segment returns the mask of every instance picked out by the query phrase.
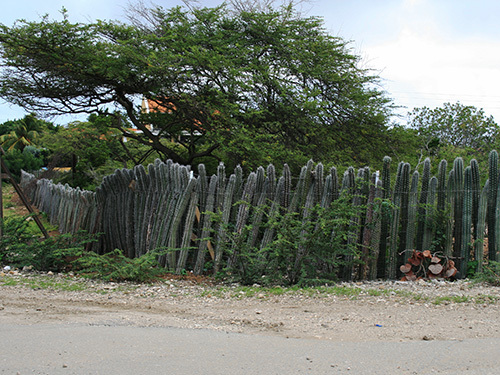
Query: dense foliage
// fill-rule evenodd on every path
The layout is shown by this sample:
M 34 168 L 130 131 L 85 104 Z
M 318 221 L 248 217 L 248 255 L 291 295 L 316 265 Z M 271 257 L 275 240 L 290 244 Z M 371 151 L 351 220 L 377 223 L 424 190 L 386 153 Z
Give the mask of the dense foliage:
M 0 97 L 29 109 L 53 114 L 106 112 L 114 106 L 140 131 L 132 131 L 116 112 L 107 113 L 118 120 L 109 124 L 127 137 L 151 147 L 164 156 L 182 164 L 195 164 L 213 157 L 254 168 L 271 160 L 278 164 L 286 162 L 296 168 L 311 158 L 320 161 L 362 165 L 373 159 L 380 160 L 387 151 L 386 123 L 390 110 L 390 102 L 377 87 L 378 79 L 359 67 L 359 57 L 354 55 L 345 41 L 326 32 L 321 19 L 314 17 L 302 18 L 290 7 L 275 11 L 230 13 L 222 6 L 211 9 L 151 8 L 131 25 L 113 21 L 100 21 L 84 24 L 72 24 L 65 13 L 63 21 L 54 21 L 45 16 L 40 22 L 19 21 L 12 27 L 2 26 L 0 30 L 0 55 L 3 68 L 0 77 Z M 146 114 L 136 103 L 143 96 L 156 110 Z

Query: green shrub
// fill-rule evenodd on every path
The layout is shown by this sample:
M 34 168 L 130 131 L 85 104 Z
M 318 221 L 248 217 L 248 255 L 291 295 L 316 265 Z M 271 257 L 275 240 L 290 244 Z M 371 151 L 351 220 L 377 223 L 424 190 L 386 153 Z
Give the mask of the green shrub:
M 166 273 L 166 269 L 160 266 L 158 259 L 163 253 L 159 251 L 151 251 L 137 258 L 131 259 L 125 256 L 121 250 L 116 249 L 113 251 L 103 255 L 99 255 L 93 252 L 82 253 L 80 257 L 73 262 L 78 273 L 92 277 L 109 281 L 121 281 L 148 282 L 156 280 L 159 276 Z
M 71 260 L 81 255 L 84 245 L 94 240 L 83 231 L 75 235 L 68 234 L 50 237 L 46 240 L 33 235 L 29 227 L 29 216 L 21 218 L 12 218 L 5 220 L 3 228 L 4 232 L 0 242 L 0 262 L 15 267 L 21 268 L 25 266 L 30 266 L 39 271 L 62 271 L 71 267 Z
M 255 283 L 273 285 L 277 284 L 290 285 L 322 285 L 337 281 L 340 268 L 348 263 L 347 259 L 352 259 L 359 264 L 358 243 L 348 240 L 349 235 L 355 231 L 358 224 L 351 219 L 360 215 L 365 207 L 352 205 L 352 197 L 345 195 L 333 202 L 329 208 L 323 208 L 318 205 L 309 210 L 308 219 L 304 219 L 301 213 L 282 210 L 268 219 L 267 224 L 275 230 L 274 240 L 263 248 L 249 246 L 246 239 L 252 231 L 252 225 L 244 227 L 242 233 L 236 233 L 228 225 L 225 229 L 227 234 L 224 251 L 230 259 L 235 254 L 233 265 L 225 268 L 218 276 L 248 285 Z M 254 208 L 261 209 L 266 213 L 270 210 L 266 207 Z M 215 222 L 219 219 L 219 215 L 213 215 Z

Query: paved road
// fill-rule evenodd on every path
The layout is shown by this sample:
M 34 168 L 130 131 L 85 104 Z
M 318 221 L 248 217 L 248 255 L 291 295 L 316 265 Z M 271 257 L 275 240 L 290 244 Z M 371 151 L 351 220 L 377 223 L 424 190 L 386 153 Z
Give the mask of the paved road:
M 0 324 L 0 374 L 122 374 L 300 374 L 459 374 L 500 374 L 500 339 L 453 341 L 428 341 L 393 343 L 348 343 L 217 332 L 219 331 L 123 326 L 98 326 L 60 323 L 33 325 Z

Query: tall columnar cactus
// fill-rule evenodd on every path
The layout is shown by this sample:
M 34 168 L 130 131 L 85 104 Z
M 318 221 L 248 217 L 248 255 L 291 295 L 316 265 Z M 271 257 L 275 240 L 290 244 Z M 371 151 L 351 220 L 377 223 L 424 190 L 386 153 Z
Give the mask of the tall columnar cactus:
M 389 232 L 391 217 L 391 213 L 387 203 L 391 196 L 390 168 L 391 158 L 387 156 L 383 160 L 383 167 L 381 179 L 382 187 L 382 195 L 383 203 L 381 209 L 382 213 L 380 218 L 381 222 L 380 235 L 380 241 L 377 264 L 377 278 L 385 278 L 387 274 L 387 256 Z
M 195 188 L 191 190 L 191 192 L 189 199 L 189 204 L 186 208 L 186 211 L 184 221 L 183 232 L 180 247 L 179 257 L 177 263 L 176 274 L 180 274 L 184 271 L 186 267 L 186 263 L 191 247 L 190 245 L 193 237 L 193 228 L 195 221 L 196 212 L 196 208 L 198 204 L 199 198 L 198 191 L 195 186 Z M 199 181 L 193 178 L 192 180 L 197 184 Z
M 382 208 L 384 203 L 381 199 L 383 196 L 382 180 L 378 180 L 376 184 L 375 191 L 375 195 L 373 215 L 373 220 L 374 226 L 372 230 L 372 234 L 371 238 L 370 247 L 371 251 L 369 259 L 369 279 L 372 280 L 376 279 L 378 276 L 378 268 L 380 253 L 380 244 L 383 212 Z
M 273 201 L 269 210 L 268 217 L 268 223 L 273 220 L 278 213 L 282 205 L 283 198 L 282 195 L 284 194 L 286 181 L 285 176 L 285 171 L 283 171 L 283 174 L 278 181 L 276 189 L 276 193 Z M 275 233 L 275 229 L 272 225 L 268 225 L 265 230 L 261 241 L 260 248 L 261 252 L 265 250 L 268 245 L 270 244 L 273 239 Z
M 420 195 L 418 211 L 418 222 L 416 244 L 416 250 L 425 250 L 422 246 L 424 228 L 426 219 L 425 216 L 427 200 L 428 191 L 430 178 L 430 172 L 431 166 L 430 159 L 426 158 L 424 162 L 422 178 L 421 194 Z
M 446 196 L 447 186 L 446 182 L 447 172 L 447 160 L 441 160 L 438 170 L 438 175 L 437 198 L 437 210 L 440 212 L 444 212 L 446 205 Z
M 242 242 L 243 238 L 242 234 L 244 229 L 246 225 L 249 214 L 250 208 L 250 203 L 252 200 L 255 192 L 257 180 L 257 174 L 253 171 L 248 177 L 244 187 L 241 199 L 241 203 L 238 207 L 238 213 L 235 225 L 235 239 L 231 251 L 231 255 L 228 261 L 228 266 L 230 267 L 234 266 L 239 255 L 239 247 Z
M 490 260 L 498 262 L 500 261 L 500 240 L 499 236 L 500 230 L 500 221 L 499 217 L 500 213 L 500 200 L 498 197 L 500 197 L 500 183 L 497 185 L 499 185 L 497 190 L 497 202 L 495 212 L 496 219 L 495 226 L 496 239 L 494 249 L 494 254 L 492 254 L 494 258 Z
M 354 195 L 352 199 L 352 204 L 356 211 L 363 204 L 366 181 L 365 175 L 366 171 L 364 168 L 359 169 L 354 188 Z M 348 248 L 359 247 L 360 233 L 363 219 L 362 215 L 354 214 L 350 220 L 351 225 L 348 231 L 348 236 L 347 240 L 348 244 Z M 343 280 L 349 281 L 352 280 L 354 265 L 354 254 L 347 254 L 344 259 L 345 265 L 344 263 L 342 274 Z
M 364 228 L 363 227 L 362 246 L 362 263 L 360 269 L 360 279 L 367 279 L 369 270 L 373 265 L 370 258 L 370 253 L 372 253 L 371 248 L 372 239 L 375 223 L 375 211 L 376 179 L 376 173 L 373 173 L 370 180 L 369 192 L 367 202 L 367 209 Z
M 198 254 L 197 255 L 194 273 L 198 275 L 202 273 L 205 262 L 207 248 L 211 253 L 212 260 L 216 259 L 215 258 L 215 254 L 210 240 L 210 236 L 212 231 L 212 225 L 213 221 L 210 215 L 214 210 L 216 191 L 218 180 L 217 175 L 213 175 L 210 180 L 205 208 L 205 212 L 203 218 L 203 225 L 201 234 L 199 238 Z
M 189 180 L 185 188 L 179 197 L 178 201 L 177 201 L 174 213 L 169 230 L 168 247 L 171 250 L 178 249 L 180 245 L 178 238 L 180 226 L 187 207 L 191 198 L 191 194 L 194 189 L 196 189 L 196 179 L 193 178 Z M 166 265 L 168 269 L 175 270 L 176 265 L 176 254 L 173 250 L 167 254 L 167 261 Z M 183 179 L 185 177 L 180 177 Z
M 404 260 L 404 254 L 408 249 L 406 239 L 407 241 L 408 219 L 408 208 L 409 196 L 410 174 L 410 166 L 408 163 L 404 163 L 402 170 L 401 203 L 400 220 L 401 224 L 399 236 L 399 245 L 398 250 L 399 256 L 398 263 L 403 264 Z
M 339 186 L 337 169 L 334 167 L 330 168 L 331 184 L 330 194 L 331 194 L 330 200 L 333 201 L 337 200 L 339 196 Z
M 273 200 L 276 193 L 276 189 L 277 185 L 276 180 L 276 172 L 275 168 L 273 164 L 269 164 L 266 170 L 266 174 L 268 182 L 266 201 L 270 201 L 267 203 L 269 203 Z
M 344 173 L 342 183 L 341 192 L 345 194 L 354 194 L 355 184 L 355 171 L 353 167 L 349 167 Z
M 292 212 L 301 209 L 305 202 L 312 180 L 312 173 L 313 163 L 310 159 L 306 165 L 306 166 L 302 167 L 298 182 L 288 211 Z
M 218 183 L 217 189 L 215 206 L 216 212 L 217 212 L 221 211 L 224 203 L 225 196 L 226 182 L 226 178 L 225 167 L 223 163 L 221 162 L 218 167 L 217 169 Z
M 218 273 L 223 256 L 223 252 L 226 247 L 226 238 L 228 229 L 228 225 L 233 204 L 234 200 L 234 194 L 236 182 L 236 175 L 232 173 L 226 186 L 224 200 L 222 208 L 221 215 L 216 242 L 215 252 L 214 273 Z
M 436 177 L 432 177 L 429 184 L 429 189 L 427 202 L 425 214 L 426 219 L 424 227 L 422 247 L 424 249 L 430 249 L 432 241 L 435 235 L 436 231 L 436 227 L 435 222 L 431 219 L 436 217 L 436 199 L 438 184 L 438 180 Z
M 281 199 L 280 203 L 283 208 L 288 208 L 290 204 L 291 196 L 291 188 L 292 182 L 290 169 L 288 165 L 289 164 L 284 164 L 282 173 L 283 181 L 283 190 L 281 195 Z
M 496 240 L 497 242 L 496 223 L 497 219 L 496 216 L 497 196 L 499 175 L 498 168 L 498 154 L 496 150 L 492 150 L 489 155 L 489 182 L 488 205 L 488 212 L 487 214 L 488 218 L 487 222 L 488 230 L 488 256 L 490 260 L 496 260 Z
M 406 240 L 406 249 L 415 249 L 415 240 L 417 217 L 418 194 L 419 172 L 415 170 L 412 176 L 409 194 L 408 213 L 408 220 Z M 411 254 L 407 250 L 404 254 L 404 264 Z M 419 218 L 419 226 L 420 224 L 420 216 Z M 417 243 L 419 240 L 417 237 Z M 423 228 L 422 231 L 423 234 Z
M 480 178 L 479 167 L 478 163 L 476 159 L 472 159 L 470 162 L 472 182 L 472 212 L 473 238 L 476 239 L 477 235 L 477 231 L 478 209 L 481 190 L 480 185 Z
M 314 186 L 314 198 L 315 202 L 313 203 L 320 203 L 322 199 L 323 192 L 324 186 L 324 168 L 322 163 L 318 163 L 315 168 L 313 176 L 314 176 L 313 180 Z
M 478 218 L 477 223 L 476 238 L 474 242 L 474 248 L 475 260 L 477 261 L 477 265 L 476 272 L 480 274 L 483 270 L 484 252 L 484 240 L 486 225 L 487 212 L 487 208 L 489 188 L 489 180 L 487 180 L 481 193 L 478 208 Z
M 455 192 L 455 171 L 453 168 L 449 173 L 447 187 L 446 204 L 450 211 L 448 217 L 448 219 L 446 223 L 445 238 L 446 239 L 444 249 L 445 256 L 450 257 L 453 255 L 453 233 L 455 214 L 455 199 L 456 201 Z
M 390 235 L 390 242 L 387 276 L 388 278 L 393 279 L 397 278 L 398 255 L 398 242 L 400 222 L 400 218 L 401 202 L 404 189 L 403 174 L 404 176 L 405 163 L 400 162 L 398 166 L 393 197 L 393 208 Z
M 465 278 L 467 271 L 467 267 L 470 256 L 472 220 L 473 193 L 472 191 L 473 187 L 472 178 L 472 170 L 469 165 L 465 170 L 464 185 L 463 204 L 462 238 L 459 267 L 460 277 Z
M 455 213 L 454 211 L 455 219 L 455 223 L 453 235 L 454 235 L 454 240 L 453 253 L 456 258 L 460 257 L 462 245 L 463 234 L 462 230 L 463 230 L 462 222 L 463 224 L 463 208 L 464 186 L 464 166 L 462 157 L 457 157 L 454 162 L 454 168 L 453 166 L 455 182 L 454 184 L 455 206 Z

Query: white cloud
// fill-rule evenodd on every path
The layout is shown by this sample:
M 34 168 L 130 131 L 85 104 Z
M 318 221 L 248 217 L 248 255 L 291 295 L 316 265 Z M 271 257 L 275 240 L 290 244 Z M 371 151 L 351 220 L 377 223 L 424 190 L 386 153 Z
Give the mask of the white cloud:
M 500 42 L 495 40 L 476 39 L 448 40 L 434 33 L 420 33 L 411 28 L 403 28 L 396 39 L 377 45 L 366 47 L 365 52 L 369 58 L 371 66 L 382 70 L 380 76 L 387 81 L 387 90 L 396 100 L 396 104 L 405 105 L 410 109 L 414 107 L 427 106 L 432 107 L 439 106 L 448 101 L 453 102 L 459 101 L 465 104 L 483 108 L 487 114 L 491 114 L 500 121 L 500 95 L 498 89 L 500 85 Z

